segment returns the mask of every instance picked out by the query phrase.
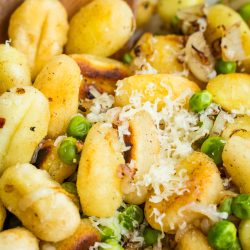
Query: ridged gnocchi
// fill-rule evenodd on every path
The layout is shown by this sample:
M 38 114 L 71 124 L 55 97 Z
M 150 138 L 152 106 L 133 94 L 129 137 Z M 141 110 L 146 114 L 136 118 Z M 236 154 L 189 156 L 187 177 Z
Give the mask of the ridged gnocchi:
M 2 174 L 5 169 L 18 163 L 26 163 L 30 161 L 35 150 L 41 140 L 47 135 L 50 116 L 49 106 L 48 101 L 44 95 L 38 90 L 31 86 L 27 86 L 20 88 L 16 87 L 11 89 L 0 96 L 0 122 L 1 120 L 0 133 L 1 140 L 0 149 L 0 173 Z
M 71 236 L 77 229 L 80 223 L 80 216 L 77 208 L 71 200 L 64 193 L 64 191 L 60 185 L 52 180 L 46 172 L 35 168 L 32 164 L 18 164 L 7 169 L 0 178 L 0 197 L 5 207 L 20 219 L 23 225 L 31 231 L 34 235 L 43 240 L 55 242 L 63 240 Z
M 8 33 L 11 40 L 11 45 L 25 54 L 27 57 L 31 70 L 32 79 L 34 80 L 36 76 L 45 64 L 49 62 L 54 56 L 62 53 L 64 44 L 66 43 L 68 28 L 67 14 L 59 0 L 26 0 L 15 11 L 12 15 L 10 21 Z
M 20 52 L 16 49 L 12 47 L 8 44 L 0 44 L 0 94 L 4 93 L 6 91 L 11 88 L 16 86 L 20 87 L 22 86 L 31 85 L 31 81 L 30 70 L 26 56 Z

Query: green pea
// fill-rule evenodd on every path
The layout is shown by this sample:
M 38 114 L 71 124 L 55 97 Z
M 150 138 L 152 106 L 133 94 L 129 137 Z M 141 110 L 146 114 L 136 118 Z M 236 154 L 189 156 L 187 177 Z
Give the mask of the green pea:
M 241 194 L 239 195 L 233 199 L 232 204 L 232 211 L 235 216 L 241 219 L 250 219 L 250 195 L 248 194 Z
M 78 116 L 73 117 L 70 122 L 67 129 L 67 133 L 68 135 L 78 139 L 84 139 L 84 138 L 87 134 L 91 127 L 91 124 L 85 117 L 81 116 L 78 115 Z
M 201 147 L 201 152 L 205 153 L 206 154 L 213 159 L 216 164 L 218 164 L 222 163 L 222 152 L 225 145 L 225 141 L 220 137 L 210 137 L 204 141 Z
M 133 56 L 129 53 L 125 53 L 123 56 L 122 61 L 126 64 L 130 64 L 132 62 L 133 58 Z
M 233 244 L 229 249 L 230 250 L 241 250 L 242 249 L 240 244 L 239 239 L 236 239 L 236 240 Z
M 64 188 L 62 189 L 66 190 L 69 194 L 70 193 L 74 195 L 78 195 L 77 191 L 76 184 L 72 182 L 65 182 L 60 185 Z
M 228 198 L 226 199 L 220 204 L 219 209 L 220 212 L 227 212 L 229 215 L 232 214 L 232 210 L 231 206 L 232 204 L 233 198 Z
M 235 243 L 237 239 L 236 237 L 237 231 L 236 227 L 235 226 L 232 222 L 225 220 L 223 220 L 218 222 L 212 226 L 208 233 L 208 240 L 209 244 L 217 250 L 223 250 L 230 249 Z
M 192 111 L 198 113 L 206 109 L 212 102 L 212 95 L 207 90 L 203 90 L 196 93 L 190 98 L 189 102 L 189 106 Z
M 112 239 L 109 239 L 104 242 L 110 246 L 108 247 L 102 248 L 102 247 L 99 249 L 104 250 L 124 250 L 124 248 L 116 241 Z
M 76 139 L 71 137 L 66 137 L 61 143 L 59 147 L 57 152 L 60 159 L 60 160 L 66 164 L 76 164 L 78 161 L 77 149 L 76 144 L 77 140 Z
M 146 227 L 143 233 L 143 234 L 145 245 L 147 245 L 147 246 L 155 244 L 157 242 L 158 238 L 161 233 L 161 232 L 148 227 Z
M 111 227 L 103 226 L 102 225 L 100 226 L 99 227 L 101 231 L 101 240 L 104 241 L 109 240 L 107 239 L 112 239 L 119 240 L 117 236 L 116 238 L 116 235 L 114 229 L 110 228 Z
M 223 61 L 222 59 L 218 61 L 217 60 L 215 67 L 217 73 L 220 74 L 224 74 L 235 73 L 237 68 L 237 66 L 236 62 L 230 61 Z
M 130 205 L 122 212 L 118 215 L 118 219 L 120 224 L 125 228 L 129 230 L 131 230 L 138 226 L 143 220 L 143 212 L 141 208 L 139 206 L 135 205 Z
M 240 242 L 242 246 L 243 249 L 250 249 L 250 220 L 242 220 L 240 223 L 238 231 L 239 235 Z
M 250 20 L 250 3 L 247 3 L 241 7 L 239 11 L 239 12 L 243 19 L 247 22 Z

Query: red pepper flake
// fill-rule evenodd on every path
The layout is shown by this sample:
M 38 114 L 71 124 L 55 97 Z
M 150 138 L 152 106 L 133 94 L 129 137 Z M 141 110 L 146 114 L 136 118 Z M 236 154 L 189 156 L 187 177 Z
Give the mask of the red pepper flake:
M 25 93 L 25 89 L 21 88 L 17 88 L 16 91 L 17 94 L 24 94 Z
M 5 124 L 6 120 L 5 118 L 1 118 L 0 116 L 0 128 L 3 128 Z

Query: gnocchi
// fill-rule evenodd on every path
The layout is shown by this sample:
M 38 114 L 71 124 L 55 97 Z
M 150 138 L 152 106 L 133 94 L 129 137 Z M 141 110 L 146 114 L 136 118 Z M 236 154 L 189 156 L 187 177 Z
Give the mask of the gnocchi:
M 145 204 L 145 215 L 147 220 L 152 227 L 159 230 L 170 233 L 176 231 L 178 226 L 184 221 L 188 223 L 205 216 L 191 209 L 193 208 L 182 209 L 187 205 L 193 204 L 204 205 L 217 203 L 220 199 L 220 193 L 223 189 L 222 181 L 220 177 L 220 174 L 214 162 L 209 157 L 202 153 L 198 152 L 194 152 L 180 163 L 180 169 L 186 169 L 189 179 L 186 184 L 187 192 L 182 195 L 173 195 L 166 200 L 156 203 L 147 200 Z M 162 220 L 162 227 L 155 219 L 152 212 L 156 208 L 161 214 L 165 214 Z M 208 190 L 207 186 L 211 187 Z
M 241 192 L 244 193 L 250 193 L 250 184 L 248 180 L 249 180 L 250 175 L 249 156 L 248 151 L 250 148 L 250 133 L 248 132 L 241 131 L 239 132 L 234 134 L 227 142 L 224 148 L 222 156 L 223 162 L 224 165 L 227 171 L 230 175 L 234 183 L 239 187 Z
M 80 70 L 78 66 L 74 60 L 68 56 L 64 55 L 59 55 L 61 56 L 54 57 L 42 70 L 38 75 L 35 81 L 33 86 L 42 92 L 47 98 L 49 102 L 50 114 L 50 121 L 48 130 L 48 134 L 52 139 L 66 132 L 67 126 L 69 122 L 73 115 L 77 113 L 78 107 L 78 100 L 80 81 L 81 81 Z M 60 90 L 60 93 L 57 91 Z
M 0 178 L 0 197 L 5 207 L 19 218 L 25 227 L 29 229 L 34 235 L 43 240 L 55 242 L 63 240 L 71 236 L 77 229 L 80 223 L 80 216 L 77 208 L 71 200 L 65 195 L 63 190 L 58 183 L 54 182 L 45 171 L 39 170 L 30 164 L 18 164 L 7 169 Z
M 248 74 L 236 73 L 231 73 L 233 74 L 220 75 L 212 79 L 208 82 L 207 89 L 213 96 L 214 102 L 218 103 L 221 107 L 230 112 L 235 111 L 239 113 L 244 114 L 250 109 L 250 101 L 249 97 L 250 91 L 250 77 Z
M 120 0 L 115 1 L 111 0 L 94 0 L 87 5 L 81 8 L 79 12 L 71 19 L 70 24 L 68 40 L 66 47 L 66 51 L 68 54 L 77 53 L 84 53 L 107 57 L 113 54 L 120 49 L 126 43 L 133 33 L 135 29 L 135 19 L 131 9 L 129 7 L 124 1 Z
M 20 52 L 8 44 L 0 44 L 0 94 L 4 93 L 4 92 L 13 87 L 17 86 L 19 87 L 24 86 L 31 85 L 31 80 L 30 71 L 27 59 L 26 59 L 25 55 Z
M 68 28 L 67 14 L 64 8 L 58 0 L 25 0 L 15 11 L 12 15 L 10 21 L 8 33 L 11 40 L 11 45 L 22 52 L 26 55 L 31 69 L 31 75 L 33 80 L 46 63 L 47 64 L 54 56 L 62 53 L 64 44 L 66 43 Z
M 42 139 L 47 135 L 50 115 L 48 100 L 46 98 L 40 91 L 31 86 L 26 86 L 21 88 L 15 87 L 6 92 L 0 96 L 0 112 L 1 122 L 0 135 L 1 139 L 0 150 L 0 173 L 2 174 L 5 169 L 18 163 L 26 163 L 30 161 L 36 148 Z
M 108 127 L 101 123 L 96 123 L 90 130 L 87 136 L 81 155 L 77 177 L 77 189 L 79 194 L 82 207 L 85 214 L 91 216 L 106 217 L 113 216 L 122 202 L 121 179 L 119 176 L 119 167 L 125 163 L 122 155 L 117 133 L 113 128 Z M 97 186 L 96 180 L 98 180 L 98 184 Z
M 178 98 L 184 91 L 191 91 L 195 92 L 199 90 L 199 88 L 197 84 L 185 78 L 180 77 L 168 74 L 157 74 L 153 75 L 149 75 L 135 75 L 124 79 L 117 82 L 118 89 L 116 89 L 115 102 L 117 106 L 124 106 L 129 104 L 129 99 L 133 93 L 138 93 L 141 97 L 141 101 L 144 102 L 148 101 L 154 103 L 158 97 L 159 101 L 160 99 L 159 106 L 160 109 L 163 105 L 161 102 L 162 98 L 170 93 L 172 99 Z
M 9 250 L 13 250 L 17 249 L 22 250 L 39 250 L 39 243 L 37 238 L 30 232 L 26 229 L 21 227 L 17 228 L 7 230 L 0 232 L 0 249 Z

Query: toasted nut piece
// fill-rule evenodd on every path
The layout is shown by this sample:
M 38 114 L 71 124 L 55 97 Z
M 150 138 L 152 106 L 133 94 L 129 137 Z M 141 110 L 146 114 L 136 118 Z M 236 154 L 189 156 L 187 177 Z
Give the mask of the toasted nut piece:
M 20 163 L 26 163 L 30 161 L 35 150 L 39 143 L 47 134 L 50 114 L 48 101 L 44 95 L 38 90 L 31 86 L 26 86 L 21 88 L 12 88 L 10 92 L 6 92 L 0 96 L 0 136 L 1 140 L 0 147 L 0 174 L 8 167 Z
M 204 217 L 204 215 L 195 211 L 192 211 L 191 207 L 185 209 L 185 206 L 194 203 L 198 205 L 202 205 L 217 204 L 220 199 L 220 193 L 223 189 L 222 180 L 221 181 L 219 170 L 213 161 L 205 154 L 198 152 L 194 152 L 185 159 L 179 164 L 179 170 L 186 169 L 189 179 L 186 183 L 186 189 L 190 190 L 182 195 L 175 194 L 160 202 L 154 203 L 148 200 L 145 204 L 145 216 L 148 222 L 153 228 L 161 230 L 161 225 L 155 221 L 155 216 L 153 216 L 153 209 L 157 209 L 160 214 L 166 214 L 162 220 L 163 227 L 162 229 L 167 233 L 176 231 L 178 227 L 182 222 L 191 223 L 196 219 Z
M 128 159 L 126 159 L 129 163 L 132 159 L 134 162 L 135 175 L 131 178 L 124 177 L 122 185 L 123 196 L 125 201 L 132 204 L 141 204 L 145 202 L 148 191 L 146 187 L 140 186 L 138 192 L 136 187 L 132 183 L 136 184 L 136 182 L 142 180 L 144 176 L 149 170 L 152 165 L 158 161 L 160 150 L 160 144 L 159 142 L 156 128 L 150 115 L 145 111 L 140 111 L 131 118 L 129 122 L 129 129 L 131 134 L 128 139 L 131 146 L 131 150 L 127 154 Z
M 134 60 L 132 63 L 133 70 L 139 70 L 138 65 L 139 67 L 137 60 L 144 60 L 150 64 L 153 68 L 157 70 L 158 73 L 170 73 L 168 74 L 176 73 L 180 73 L 184 71 L 184 67 L 182 62 L 178 58 L 181 54 L 184 47 L 184 37 L 175 35 L 158 36 L 154 36 L 150 33 L 145 33 L 140 39 L 135 46 L 133 50 Z
M 207 250 L 212 250 L 212 248 L 210 247 L 206 237 L 197 229 L 193 228 L 191 229 L 190 229 L 186 232 L 184 234 L 181 238 L 177 245 L 176 250 L 192 250 L 196 249 Z
M 84 6 L 83 6 L 77 14 L 71 19 L 70 24 L 68 40 L 66 47 L 67 54 L 78 53 L 85 53 L 107 57 L 113 54 L 121 48 L 129 39 L 132 35 L 135 29 L 135 20 L 132 11 L 124 1 L 120 0 L 112 1 L 114 0 L 95 0 Z
M 43 240 L 55 242 L 63 240 L 71 236 L 77 229 L 80 223 L 80 217 L 78 209 L 66 194 L 63 189 L 59 184 L 52 180 L 46 171 L 40 170 L 30 164 L 19 164 L 6 169 L 0 179 L 0 197 L 5 207 L 20 219 L 23 225 L 36 235 L 39 238 Z
M 66 43 L 68 27 L 67 16 L 66 12 L 59 0 L 26 0 L 16 10 L 12 15 L 10 21 L 8 33 L 11 40 L 12 45 L 27 56 L 31 69 L 32 75 L 32 79 L 35 79 L 35 77 L 46 63 L 54 56 L 62 53 L 64 44 Z
M 114 94 L 115 85 L 117 81 L 129 76 L 130 74 L 129 68 L 121 62 L 111 59 L 92 55 L 84 54 L 75 54 L 71 55 L 71 56 L 76 62 L 80 68 L 83 77 L 80 92 L 80 99 L 83 99 L 87 97 L 88 86 L 94 86 L 100 93 L 105 92 L 110 94 Z
M 20 87 L 22 86 L 31 85 L 31 80 L 30 71 L 27 59 L 25 55 L 9 45 L 10 44 L 0 44 L 0 94 L 4 93 L 6 91 L 11 88 L 16 86 Z
M 121 183 L 121 179 L 118 174 L 119 166 L 125 162 L 122 154 L 120 145 L 118 139 L 117 131 L 115 129 L 108 127 L 101 123 L 96 123 L 90 130 L 86 138 L 80 160 L 77 178 L 77 189 L 84 214 L 89 216 L 108 217 L 113 216 L 116 210 L 118 209 L 122 202 Z
M 49 137 L 54 138 L 60 135 L 65 133 L 69 122 L 73 115 L 77 113 L 78 107 L 78 100 L 80 81 L 80 70 L 78 66 L 74 60 L 68 56 L 64 55 L 60 55 L 53 58 L 42 70 L 38 75 L 35 81 L 34 86 L 38 89 L 48 98 L 49 102 L 50 110 L 51 114 L 49 127 L 48 134 Z
M 62 162 L 58 156 L 57 149 L 58 151 L 58 146 L 55 146 L 53 140 L 47 139 L 49 140 L 44 141 L 41 148 L 39 149 L 36 164 L 40 169 L 45 170 L 50 174 L 51 178 L 59 183 L 62 183 L 63 181 L 74 173 L 76 169 L 76 165 L 68 165 Z
M 15 249 L 22 250 L 39 250 L 39 247 L 38 240 L 31 232 L 26 229 L 21 227 L 11 229 L 0 232 L 0 249 L 7 250 L 17 250 Z

